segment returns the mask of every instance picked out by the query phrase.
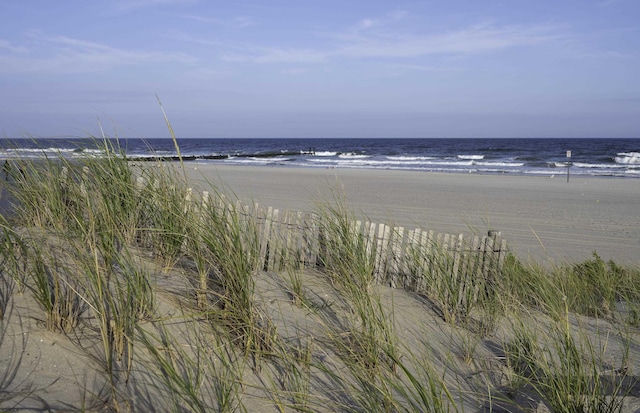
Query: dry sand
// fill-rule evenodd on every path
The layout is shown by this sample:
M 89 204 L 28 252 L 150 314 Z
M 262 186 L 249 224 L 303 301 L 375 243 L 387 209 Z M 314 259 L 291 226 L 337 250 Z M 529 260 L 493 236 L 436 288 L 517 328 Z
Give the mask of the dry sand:
M 500 230 L 511 249 L 522 260 L 532 259 L 540 262 L 560 262 L 586 260 L 595 251 L 606 260 L 611 259 L 621 264 L 640 265 L 640 179 L 630 179 L 570 177 L 569 183 L 562 174 L 552 178 L 526 176 L 426 173 L 405 171 L 325 169 L 272 167 L 244 167 L 187 163 L 187 169 L 191 178 L 197 182 L 223 185 L 243 201 L 257 201 L 260 205 L 289 210 L 314 210 L 317 203 L 331 199 L 331 189 L 340 188 L 353 210 L 365 215 L 373 222 L 392 223 L 409 228 L 422 228 L 447 233 L 485 233 L 489 229 Z

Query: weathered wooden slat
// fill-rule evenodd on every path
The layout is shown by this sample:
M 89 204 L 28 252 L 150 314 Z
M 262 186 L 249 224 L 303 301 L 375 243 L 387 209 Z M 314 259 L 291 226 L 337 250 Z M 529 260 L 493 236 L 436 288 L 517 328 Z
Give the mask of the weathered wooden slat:
M 366 248 L 365 248 L 367 256 L 368 257 L 375 260 L 376 252 L 375 232 L 376 228 L 376 224 L 371 222 L 367 221 L 364 226 L 364 231 L 366 239 Z
M 304 243 L 308 249 L 306 260 L 306 265 L 315 268 L 320 264 L 318 260 L 319 250 L 319 240 L 320 236 L 319 234 L 317 217 L 312 213 L 308 213 L 305 217 L 305 226 Z
M 375 273 L 377 282 L 382 283 L 386 275 L 388 260 L 388 251 L 390 235 L 391 230 L 389 226 L 384 224 L 380 224 L 378 230 L 377 241 L 376 268 Z
M 298 231 L 295 226 L 296 214 L 289 212 L 283 217 L 284 233 L 281 238 L 283 243 L 282 246 L 282 251 L 280 259 L 281 261 L 279 268 L 281 270 L 289 267 L 291 258 L 294 256 L 293 246 L 295 242 L 294 240 L 296 235 Z
M 493 262 L 493 238 L 486 236 L 483 239 L 483 246 L 484 246 L 483 250 L 482 259 L 483 263 L 482 264 L 482 274 L 483 280 L 487 280 L 489 275 L 490 268 Z
M 286 249 L 287 251 L 284 265 L 284 269 L 292 268 L 297 269 L 301 268 L 301 264 L 302 260 L 301 255 L 302 247 L 301 238 L 302 230 L 300 220 L 301 222 L 301 212 L 297 212 L 290 215 Z
M 404 248 L 406 248 L 405 235 L 404 227 L 397 227 L 393 229 L 391 236 L 392 236 L 390 249 L 391 253 L 391 261 L 390 270 L 387 275 L 387 281 L 389 286 L 395 288 L 398 284 L 398 276 L 403 272 L 404 268 L 403 257 L 404 259 Z
M 260 259 L 264 264 L 265 268 L 263 269 L 268 269 L 268 256 L 267 256 L 269 245 L 269 241 L 271 226 L 273 211 L 273 207 L 268 207 L 266 211 L 265 210 L 264 221 L 262 227 L 260 242 Z
M 453 246 L 452 251 L 453 266 L 452 271 L 453 276 L 460 278 L 465 276 L 461 270 L 460 272 L 460 264 L 463 254 L 464 234 L 459 234 L 456 240 L 452 236 L 452 242 Z
M 267 270 L 272 271 L 275 265 L 276 251 L 278 247 L 278 238 L 280 230 L 279 219 L 279 209 L 273 209 L 272 218 L 268 240 L 268 245 L 267 252 L 268 250 L 267 265 Z

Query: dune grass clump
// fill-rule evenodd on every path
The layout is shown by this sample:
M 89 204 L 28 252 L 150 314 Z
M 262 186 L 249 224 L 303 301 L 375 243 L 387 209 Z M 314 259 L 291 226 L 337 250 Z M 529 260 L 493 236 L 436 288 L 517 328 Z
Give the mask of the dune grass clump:
M 191 203 L 189 189 L 179 178 L 172 169 L 147 170 L 142 177 L 143 186 L 139 190 L 139 196 L 144 200 L 140 209 L 139 244 L 147 248 L 151 248 L 153 252 L 167 268 L 173 266 L 182 256 L 189 229 Z
M 254 217 L 244 213 L 236 204 L 228 203 L 224 197 L 219 194 L 217 202 L 204 203 L 200 220 L 195 221 L 190 235 L 200 247 L 195 253 L 199 254 L 200 282 L 200 290 L 206 286 L 211 293 L 218 311 L 212 311 L 213 320 L 224 324 L 236 339 L 238 345 L 255 358 L 271 350 L 274 337 L 270 320 L 261 310 L 255 300 L 255 277 L 262 263 L 259 257 L 259 239 L 257 226 Z M 205 267 L 210 269 L 206 280 L 202 279 L 203 254 L 210 264 Z
M 613 367 L 607 355 L 608 338 L 606 334 L 597 331 L 595 335 L 588 335 L 584 328 L 572 328 L 569 321 L 569 312 L 564 320 L 553 320 L 544 332 L 540 327 L 531 327 L 521 323 L 515 327 L 513 339 L 505 344 L 506 360 L 513 372 L 512 385 L 515 389 L 528 389 L 555 412 L 620 412 L 624 406 L 624 398 L 629 395 L 635 383 L 627 376 L 628 356 L 628 343 L 623 344 L 621 359 L 617 361 L 623 367 Z
M 20 242 L 24 251 L 20 256 L 21 266 L 13 265 L 16 279 L 22 272 L 26 286 L 44 311 L 47 329 L 73 335 L 83 318 L 99 331 L 102 344 L 102 356 L 98 357 L 107 374 L 116 400 L 117 377 L 126 376 L 131 366 L 134 328 L 137 322 L 153 313 L 154 303 L 153 291 L 148 274 L 134 263 L 130 247 L 138 229 L 139 207 L 141 199 L 135 187 L 127 160 L 113 151 L 109 144 L 104 143 L 105 158 L 89 159 L 72 163 L 64 159 L 23 162 L 23 170 L 11 190 L 18 204 L 13 220 L 28 226 L 20 230 Z M 89 311 L 92 317 L 85 317 Z
M 319 214 L 322 237 L 324 241 L 323 250 L 322 266 L 332 284 L 336 286 L 351 307 L 355 318 L 353 325 L 352 338 L 360 349 L 356 352 L 365 358 L 361 360 L 364 368 L 376 370 L 380 357 L 386 353 L 385 349 L 391 349 L 396 345 L 393 341 L 393 325 L 390 315 L 385 313 L 375 289 L 375 269 L 376 249 L 356 226 L 356 221 L 343 199 L 336 196 L 333 204 L 321 205 Z
M 16 286 L 21 290 L 25 284 L 25 276 L 22 271 L 23 267 L 23 257 L 26 253 L 27 248 L 22 239 L 13 229 L 7 221 L 5 217 L 0 214 L 0 321 L 4 319 L 11 297 Z
M 502 292 L 512 307 L 520 307 L 530 308 L 547 312 L 552 312 L 561 313 L 563 307 L 557 307 L 562 301 L 562 292 L 555 283 L 548 269 L 533 263 L 524 264 L 513 255 L 508 255 L 504 262 L 501 274 L 501 282 Z
M 409 247 L 406 257 L 408 263 L 405 276 L 407 280 L 408 288 L 426 296 L 438 310 L 443 320 L 453 325 L 463 326 L 482 335 L 489 334 L 494 328 L 498 319 L 505 311 L 506 304 L 502 295 L 503 289 L 503 276 L 498 269 L 503 266 L 494 265 L 495 257 L 477 253 L 478 246 L 464 245 L 461 238 L 456 240 L 457 250 L 452 250 L 439 240 L 434 240 L 429 243 L 417 243 Z M 465 260 L 456 255 L 456 251 L 466 250 L 474 251 Z
M 503 291 L 511 304 L 537 309 L 558 319 L 562 319 L 567 309 L 572 312 L 588 316 L 611 318 L 620 317 L 619 311 L 622 307 L 626 313 L 627 321 L 632 322 L 638 312 L 638 304 L 640 300 L 640 269 L 631 267 L 627 268 L 616 265 L 613 261 L 605 262 L 595 252 L 593 258 L 580 263 L 559 265 L 550 269 L 532 264 L 524 265 L 513 256 L 507 258 L 502 270 L 501 281 Z
M 52 159 L 40 162 L 21 162 L 21 174 L 16 176 L 15 187 L 12 193 L 16 198 L 18 207 L 16 211 L 19 221 L 27 225 L 43 228 L 52 228 L 57 231 L 67 233 L 76 230 L 82 219 L 82 206 L 77 203 L 80 198 L 80 186 L 73 182 L 79 170 L 64 160 L 56 161 Z
M 390 408 L 393 403 L 390 386 L 384 378 L 388 372 L 397 369 L 396 362 L 400 357 L 397 337 L 394 331 L 393 312 L 384 308 L 375 287 L 375 273 L 376 247 L 370 243 L 358 227 L 354 215 L 340 196 L 334 196 L 334 202 L 320 205 L 319 216 L 323 245 L 322 266 L 330 282 L 334 285 L 349 307 L 353 318 L 347 321 L 343 330 L 339 329 L 332 332 L 333 342 L 339 354 L 346 358 L 354 380 L 361 395 L 367 395 L 359 400 L 359 404 L 368 411 L 373 411 L 374 406 L 386 406 Z
M 67 267 L 66 263 L 62 262 L 55 253 L 51 253 L 49 244 L 42 249 L 34 244 L 29 251 L 30 258 L 27 259 L 31 263 L 29 267 L 30 281 L 27 285 L 35 299 L 39 303 L 45 314 L 45 325 L 48 330 L 69 333 L 78 325 L 80 318 L 87 309 L 87 305 L 81 298 L 81 286 L 72 268 Z
M 221 334 L 214 329 L 199 326 L 187 320 L 186 329 L 179 330 L 180 337 L 173 333 L 162 322 L 154 324 L 154 329 L 150 331 L 139 326 L 136 332 L 141 345 L 149 352 L 149 357 L 143 362 L 148 368 L 147 373 L 153 388 L 166 403 L 162 407 L 168 411 L 182 411 L 186 408 L 193 412 L 242 412 L 246 410 L 242 402 L 244 369 L 247 359 L 229 340 L 227 335 Z
M 580 314 L 598 317 L 612 317 L 618 303 L 631 303 L 638 300 L 638 290 L 637 286 L 640 281 L 640 274 L 631 270 L 622 268 L 611 261 L 607 263 L 594 253 L 593 258 L 566 268 L 560 276 L 561 290 L 570 292 L 568 303 L 570 310 Z

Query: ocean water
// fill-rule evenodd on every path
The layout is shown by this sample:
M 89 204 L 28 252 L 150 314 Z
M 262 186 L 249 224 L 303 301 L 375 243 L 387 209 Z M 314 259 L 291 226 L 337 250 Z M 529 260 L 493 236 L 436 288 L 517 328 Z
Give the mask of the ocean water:
M 270 166 L 328 168 L 357 168 L 488 174 L 551 175 L 566 174 L 569 165 L 571 175 L 640 178 L 640 139 L 593 138 L 589 139 L 474 139 L 178 139 L 180 150 L 185 161 L 252 166 Z M 60 156 L 76 158 L 101 156 L 100 142 L 88 139 L 64 139 L 12 140 L 2 139 L 0 143 L 0 160 Z M 108 141 L 135 160 L 151 160 L 160 158 L 177 161 L 177 154 L 173 141 L 169 139 L 124 139 Z

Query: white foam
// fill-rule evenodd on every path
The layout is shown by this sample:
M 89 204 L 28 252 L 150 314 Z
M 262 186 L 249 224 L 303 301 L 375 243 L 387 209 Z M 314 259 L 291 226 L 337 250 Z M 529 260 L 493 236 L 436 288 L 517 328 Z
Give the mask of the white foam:
M 480 166 L 506 167 L 521 167 L 525 165 L 524 163 L 510 162 L 475 162 L 472 164 Z
M 624 166 L 622 165 L 610 164 L 601 164 L 581 163 L 577 163 L 577 162 L 572 164 L 573 166 L 581 168 L 594 169 L 610 169 L 614 168 L 617 169 L 624 168 Z
M 484 159 L 484 155 L 458 155 L 456 156 L 460 159 L 471 160 L 480 160 Z
M 622 153 L 618 153 L 614 160 L 616 163 L 625 164 L 640 164 L 640 152 L 624 152 Z
M 359 159 L 370 158 L 370 156 L 369 155 L 365 155 L 352 153 L 344 153 L 337 156 L 340 158 Z
M 387 156 L 387 159 L 394 161 L 421 161 L 437 159 L 434 157 L 414 156 Z

